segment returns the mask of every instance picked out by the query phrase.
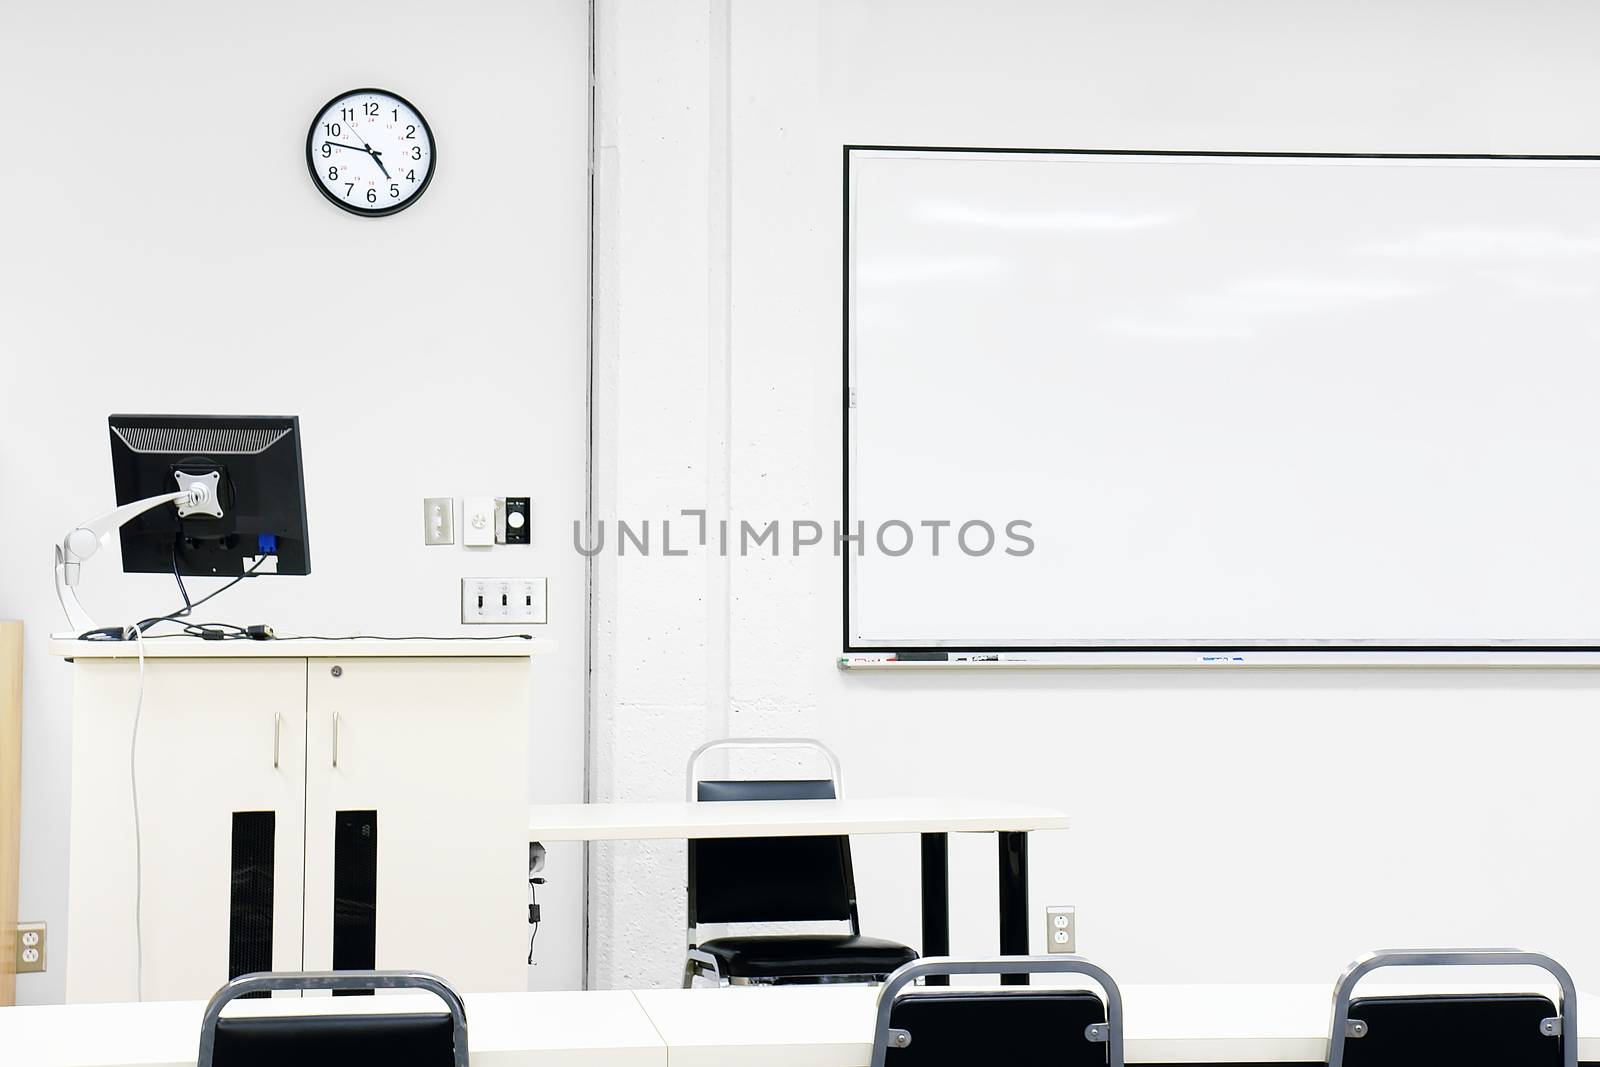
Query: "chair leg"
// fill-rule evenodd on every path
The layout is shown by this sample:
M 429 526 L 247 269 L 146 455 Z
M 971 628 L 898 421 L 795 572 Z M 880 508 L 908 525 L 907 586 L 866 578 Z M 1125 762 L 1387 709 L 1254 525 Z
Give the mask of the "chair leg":
M 694 960 L 686 958 L 683 977 L 682 988 L 689 989 L 693 987 L 693 983 L 697 972 L 696 964 Z

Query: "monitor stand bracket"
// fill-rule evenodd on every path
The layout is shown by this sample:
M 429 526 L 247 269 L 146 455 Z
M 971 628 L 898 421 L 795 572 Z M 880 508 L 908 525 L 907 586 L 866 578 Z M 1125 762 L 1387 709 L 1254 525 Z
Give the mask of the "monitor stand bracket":
M 201 513 L 221 515 L 216 500 L 216 476 L 214 472 L 210 477 L 182 476 L 190 482 L 179 491 L 135 501 L 68 530 L 55 549 L 55 584 L 59 602 L 67 618 L 73 636 L 97 628 L 79 600 L 76 589 L 80 581 L 82 563 L 96 553 L 108 536 L 133 519 L 165 504 L 177 504 L 180 514 Z

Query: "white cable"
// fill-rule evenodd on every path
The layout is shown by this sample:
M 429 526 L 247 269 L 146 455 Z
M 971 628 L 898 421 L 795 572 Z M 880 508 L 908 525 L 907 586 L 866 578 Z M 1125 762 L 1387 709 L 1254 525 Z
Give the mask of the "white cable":
M 136 624 L 132 629 L 136 638 L 138 657 L 138 684 L 130 745 L 130 781 L 132 804 L 135 858 L 134 919 L 136 974 L 136 1001 L 143 1002 L 142 903 L 142 843 L 138 794 L 137 767 L 137 743 L 145 686 L 145 650 L 143 630 Z

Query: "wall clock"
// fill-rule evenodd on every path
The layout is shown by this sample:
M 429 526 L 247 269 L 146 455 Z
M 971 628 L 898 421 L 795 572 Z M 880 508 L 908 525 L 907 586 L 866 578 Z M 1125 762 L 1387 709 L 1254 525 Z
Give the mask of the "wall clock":
M 343 209 L 360 216 L 384 216 L 403 210 L 422 196 L 432 178 L 437 159 L 431 129 L 417 108 L 397 94 L 374 87 L 343 92 L 324 105 L 309 129 L 306 146 L 307 164 L 313 181 L 326 198 Z

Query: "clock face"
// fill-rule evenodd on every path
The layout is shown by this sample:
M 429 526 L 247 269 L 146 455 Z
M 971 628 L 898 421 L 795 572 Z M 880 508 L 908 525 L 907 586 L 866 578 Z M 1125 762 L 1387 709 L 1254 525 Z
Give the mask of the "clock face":
M 338 95 L 324 107 L 312 123 L 307 140 L 307 162 L 313 180 L 326 198 L 352 213 L 365 216 L 381 216 L 400 211 L 419 198 L 431 180 L 436 160 L 431 130 L 419 111 L 399 95 L 380 89 L 357 89 Z

